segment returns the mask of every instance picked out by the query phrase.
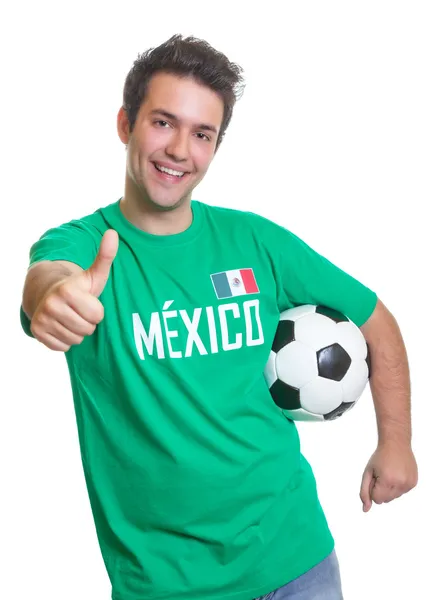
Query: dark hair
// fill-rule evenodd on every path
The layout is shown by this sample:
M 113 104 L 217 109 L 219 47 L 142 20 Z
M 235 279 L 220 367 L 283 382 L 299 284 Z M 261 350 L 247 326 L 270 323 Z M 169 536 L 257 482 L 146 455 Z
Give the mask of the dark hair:
M 155 48 L 150 48 L 137 58 L 127 76 L 125 82 L 123 94 L 123 108 L 126 110 L 130 125 L 130 133 L 133 129 L 139 109 L 145 98 L 149 82 L 155 73 L 162 72 L 172 73 L 184 77 L 191 77 L 199 83 L 208 87 L 220 95 L 224 103 L 224 115 L 218 137 L 216 148 L 220 145 L 231 119 L 236 100 L 242 96 L 245 86 L 242 75 L 243 71 L 241 67 L 234 63 L 230 62 L 226 56 L 215 49 L 205 41 L 191 36 L 184 39 L 181 35 L 174 35 L 167 41 Z

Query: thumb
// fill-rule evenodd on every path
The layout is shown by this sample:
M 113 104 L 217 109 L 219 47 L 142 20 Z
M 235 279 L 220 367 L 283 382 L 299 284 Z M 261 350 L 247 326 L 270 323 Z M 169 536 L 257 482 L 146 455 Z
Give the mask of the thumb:
M 368 512 L 372 505 L 371 495 L 375 482 L 374 476 L 373 469 L 367 468 L 363 475 L 360 493 L 360 497 L 363 504 L 363 511 Z
M 118 250 L 119 240 L 118 233 L 114 230 L 111 229 L 106 231 L 102 239 L 97 256 L 91 267 L 85 273 L 90 277 L 91 283 L 91 288 L 90 292 L 99 298 L 107 282 L 109 275 L 111 266 L 116 256 Z

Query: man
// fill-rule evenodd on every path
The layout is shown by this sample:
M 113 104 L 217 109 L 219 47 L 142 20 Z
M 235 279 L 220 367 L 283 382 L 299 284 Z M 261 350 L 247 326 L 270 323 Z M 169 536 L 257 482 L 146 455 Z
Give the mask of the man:
M 65 352 L 71 378 L 84 471 L 101 550 L 112 585 L 113 600 L 165 599 L 170 600 L 248 600 L 261 597 L 297 600 L 335 600 L 343 598 L 334 541 L 318 499 L 315 478 L 307 461 L 301 454 L 297 430 L 272 401 L 263 374 L 281 310 L 306 303 L 323 304 L 343 312 L 361 328 L 369 344 L 372 358 L 372 388 L 378 420 L 379 444 L 364 473 L 360 495 L 366 512 L 373 503 L 388 502 L 417 485 L 417 467 L 411 448 L 408 365 L 404 345 L 395 319 L 373 292 L 321 256 L 284 228 L 256 214 L 211 206 L 191 199 L 193 190 L 204 177 L 227 129 L 242 81 L 241 69 L 200 39 L 175 37 L 139 57 L 126 79 L 123 104 L 117 119 L 118 135 L 128 150 L 124 197 L 90 215 L 48 230 L 31 249 L 31 266 L 25 282 L 20 320 L 26 332 L 53 350 Z M 248 267 L 256 284 L 251 293 L 221 298 L 211 276 Z

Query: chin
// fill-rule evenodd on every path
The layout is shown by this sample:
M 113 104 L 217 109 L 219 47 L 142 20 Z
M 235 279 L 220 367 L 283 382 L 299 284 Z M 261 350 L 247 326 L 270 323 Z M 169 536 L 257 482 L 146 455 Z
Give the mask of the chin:
M 185 202 L 185 197 L 180 197 L 176 199 L 174 198 L 171 199 L 167 198 L 151 198 L 151 203 L 158 209 L 164 211 L 174 210 L 180 206 Z

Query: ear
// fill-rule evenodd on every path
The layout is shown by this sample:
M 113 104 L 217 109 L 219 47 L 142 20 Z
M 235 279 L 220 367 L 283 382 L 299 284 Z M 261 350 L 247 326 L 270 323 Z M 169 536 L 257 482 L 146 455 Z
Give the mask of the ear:
M 125 144 L 128 144 L 130 136 L 129 129 L 130 131 L 130 125 L 127 113 L 122 105 L 119 110 L 117 117 L 117 131 L 121 141 Z

